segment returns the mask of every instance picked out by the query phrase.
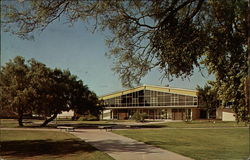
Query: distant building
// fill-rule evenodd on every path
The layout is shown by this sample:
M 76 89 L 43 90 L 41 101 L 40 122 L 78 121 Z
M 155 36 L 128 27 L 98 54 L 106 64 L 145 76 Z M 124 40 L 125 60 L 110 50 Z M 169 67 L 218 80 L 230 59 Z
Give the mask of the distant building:
M 222 112 L 222 121 L 236 121 L 235 112 L 231 109 L 223 109 Z
M 74 111 L 72 110 L 68 110 L 70 111 L 64 111 L 60 114 L 57 115 L 57 118 L 60 119 L 65 119 L 63 118 L 67 119 L 71 119 L 74 115 Z
M 216 117 L 217 119 L 221 119 L 223 121 L 236 121 L 236 115 L 234 111 L 233 110 L 232 106 L 231 105 L 227 105 L 225 106 L 220 106 L 216 111 Z
M 178 120 L 197 119 L 201 116 L 198 107 L 198 99 L 196 90 L 183 89 L 177 88 L 164 87 L 148 85 L 145 85 L 134 88 L 113 93 L 102 96 L 98 99 L 102 99 L 104 101 L 105 109 L 102 114 L 103 119 L 130 119 L 135 112 L 146 113 L 147 115 L 147 119 L 167 119 Z

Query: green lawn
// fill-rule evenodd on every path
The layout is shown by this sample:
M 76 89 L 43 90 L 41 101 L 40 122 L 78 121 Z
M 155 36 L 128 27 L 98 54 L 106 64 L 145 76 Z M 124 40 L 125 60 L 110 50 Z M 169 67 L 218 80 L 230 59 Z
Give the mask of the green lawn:
M 203 121 L 195 120 L 197 121 L 185 122 L 169 122 L 154 124 L 151 125 L 154 126 L 159 127 L 176 128 L 205 128 L 222 127 L 246 127 L 245 123 L 243 122 L 238 123 L 236 122 L 217 121 Z
M 134 125 L 140 127 L 144 128 L 146 127 L 151 128 L 149 127 L 156 128 L 166 128 L 164 127 L 171 128 L 203 128 L 224 127 L 244 127 L 246 123 L 240 122 L 242 123 L 230 122 L 215 121 L 215 124 L 212 120 L 211 122 L 207 121 L 193 121 L 191 122 L 168 122 L 155 124 L 143 123 L 138 123 Z M 79 128 L 84 127 L 88 127 L 102 125 L 115 125 L 119 124 L 122 125 L 126 125 L 127 122 L 135 122 L 132 120 L 115 120 L 95 121 L 81 121 L 61 120 L 57 120 L 59 121 L 54 121 L 48 124 L 48 127 L 54 127 L 57 125 L 71 125 Z M 19 127 L 18 124 L 17 120 L 11 119 L 1 119 L 0 122 L 0 127 L 11 128 Z M 28 119 L 24 121 L 33 122 L 31 123 L 25 123 L 23 124 L 27 127 L 34 127 L 38 126 L 43 122 L 42 120 Z
M 132 121 L 124 120 L 114 120 L 96 121 L 81 121 L 63 120 L 56 120 L 58 121 L 53 121 L 49 123 L 47 127 L 56 127 L 56 125 L 71 125 L 77 127 L 86 127 L 90 126 L 105 125 L 116 125 L 116 123 L 123 122 L 130 122 Z M 16 119 L 0 119 L 0 127 L 3 128 L 14 128 L 19 127 L 18 122 Z M 24 126 L 27 127 L 39 127 L 39 126 L 43 121 L 44 120 L 28 119 L 23 120 L 27 122 L 33 122 L 31 123 L 24 123 Z
M 15 160 L 19 159 L 32 160 L 55 160 L 53 159 L 62 160 L 60 159 L 69 160 L 112 160 L 112 158 L 106 154 L 99 151 L 93 147 L 81 140 L 68 133 L 63 132 L 47 131 L 13 131 L 1 130 L 1 158 Z
M 247 159 L 249 152 L 249 133 L 247 128 L 234 128 L 230 129 L 147 129 L 125 130 L 117 130 L 112 132 L 122 135 L 144 142 L 148 144 L 154 145 L 159 147 L 165 149 L 199 160 L 222 159 L 228 160 Z
M 0 127 L 3 128 L 14 128 L 18 127 L 18 121 L 15 119 L 0 119 Z M 31 126 L 34 124 L 28 123 L 24 125 Z M 32 122 L 38 121 L 40 120 L 32 120 Z
M 215 123 L 207 121 L 193 121 L 191 122 L 170 122 L 155 124 L 146 124 L 141 126 L 143 128 L 149 127 L 160 128 L 158 129 L 146 129 L 116 130 L 113 132 L 150 144 L 196 159 L 246 159 L 249 151 L 249 134 L 247 128 L 238 128 L 246 125 L 243 123 L 215 121 Z M 30 131 L 1 131 L 2 151 L 1 156 L 6 159 L 30 159 L 34 160 L 45 159 L 88 159 L 112 159 L 105 154 L 98 151 L 84 142 L 69 134 L 62 132 Z M 126 122 L 132 122 L 130 121 L 57 121 L 57 125 L 66 124 L 78 127 L 84 127 L 100 125 L 107 125 L 120 123 L 126 126 Z M 1 119 L 1 127 L 18 127 L 17 120 L 5 119 Z M 26 126 L 34 127 L 39 125 L 43 121 L 39 120 L 25 120 L 30 121 L 34 123 L 27 123 Z M 53 128 L 56 123 L 48 125 Z M 193 129 L 195 128 L 202 128 L 200 129 Z M 137 124 L 138 128 L 141 127 Z

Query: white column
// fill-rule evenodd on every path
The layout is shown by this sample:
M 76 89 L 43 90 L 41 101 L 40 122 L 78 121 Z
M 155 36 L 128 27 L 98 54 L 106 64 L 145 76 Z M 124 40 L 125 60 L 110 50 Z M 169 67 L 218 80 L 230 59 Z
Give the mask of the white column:
M 192 117 L 192 109 L 189 110 L 191 110 L 190 115 L 190 119 L 193 120 Z
M 113 110 L 111 110 L 111 118 L 113 121 Z

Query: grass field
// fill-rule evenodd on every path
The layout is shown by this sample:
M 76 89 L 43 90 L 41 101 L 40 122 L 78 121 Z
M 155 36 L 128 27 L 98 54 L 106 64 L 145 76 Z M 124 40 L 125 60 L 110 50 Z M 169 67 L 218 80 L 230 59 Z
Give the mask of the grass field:
M 154 145 L 159 147 L 165 149 L 199 160 L 213 160 L 217 159 L 224 160 L 236 160 L 247 159 L 249 152 L 249 133 L 247 128 L 218 129 L 208 129 L 148 129 L 126 130 L 117 130 L 112 132 L 129 137 L 136 140 L 144 142 L 148 144 Z
M 155 124 L 144 123 L 138 124 L 135 123 L 136 128 L 159 128 L 157 129 L 141 129 L 119 130 L 113 132 L 153 145 L 199 160 L 214 159 L 246 159 L 249 154 L 249 133 L 247 128 L 240 128 L 246 125 L 243 123 L 215 121 L 193 121 L 191 122 L 167 122 Z M 105 154 L 98 151 L 94 148 L 82 141 L 69 134 L 61 132 L 31 131 L 1 131 L 1 138 L 0 136 L 3 151 L 1 154 L 4 158 L 13 159 L 30 159 L 34 160 L 51 159 L 63 159 L 67 160 L 82 159 L 112 159 Z M 58 120 L 57 125 L 68 125 L 79 127 L 88 127 L 102 125 L 125 125 L 134 121 L 115 121 L 82 121 Z M 17 120 L 5 119 L 1 119 L 1 127 L 11 128 L 12 127 L 18 127 Z M 32 123 L 24 124 L 28 127 L 35 127 L 40 125 L 42 120 L 24 120 Z M 48 127 L 55 127 L 56 123 L 52 123 Z
M 118 123 L 134 122 L 131 120 L 112 120 L 94 121 L 81 121 L 63 120 L 55 120 L 51 122 L 46 126 L 50 128 L 52 127 L 56 127 L 58 125 L 71 125 L 77 127 L 82 127 L 102 125 L 115 125 Z M 15 128 L 19 127 L 18 122 L 16 119 L 0 119 L 0 127 L 3 128 Z M 25 119 L 24 122 L 24 127 L 38 127 L 42 124 L 43 120 L 31 119 Z M 30 123 L 25 123 L 25 122 L 29 122 Z
M 146 127 L 151 128 L 149 127 L 156 128 L 203 128 L 224 127 L 244 127 L 246 123 L 240 122 L 242 123 L 230 122 L 214 121 L 216 122 L 212 121 L 211 122 L 207 121 L 192 121 L 190 122 L 168 122 L 155 124 L 145 123 L 135 123 L 134 125 L 139 127 L 146 128 Z M 56 125 L 70 125 L 81 128 L 82 127 L 88 127 L 102 125 L 118 125 L 116 124 L 124 125 L 128 125 L 125 123 L 132 123 L 135 121 L 131 120 L 115 120 L 95 121 L 81 121 L 61 120 L 57 120 L 59 121 L 54 121 L 48 124 L 48 127 L 56 127 Z M 19 127 L 18 124 L 17 120 L 11 119 L 1 119 L 0 122 L 0 127 L 5 128 L 14 128 Z M 26 122 L 33 122 L 31 123 L 25 123 L 23 124 L 27 127 L 39 127 L 39 125 L 43 122 L 42 120 L 28 119 L 27 118 Z
M 243 122 L 238 122 L 240 123 L 228 121 L 204 121 L 194 120 L 196 121 L 186 122 L 168 122 L 156 124 L 151 124 L 154 126 L 164 127 L 171 128 L 206 128 L 223 127 L 246 127 L 246 124 Z
M 69 160 L 112 160 L 112 158 L 106 154 L 99 151 L 83 141 L 79 139 L 68 133 L 63 132 L 47 131 L 13 131 L 1 130 L 1 156 L 0 158 L 14 160 L 20 159 L 31 160 L 62 160 L 60 159 Z
M 112 121 L 81 121 L 63 120 L 59 120 L 57 121 L 53 121 L 48 124 L 47 127 L 56 127 L 58 125 L 73 125 L 77 126 L 96 125 L 101 124 L 99 125 L 108 124 L 112 124 Z M 0 125 L 1 128 L 15 128 L 19 127 L 18 122 L 17 120 L 13 119 L 1 119 L 0 122 L 1 122 Z M 42 124 L 43 120 L 29 119 L 25 120 L 25 122 L 30 122 L 28 123 L 24 123 L 24 127 L 38 127 Z

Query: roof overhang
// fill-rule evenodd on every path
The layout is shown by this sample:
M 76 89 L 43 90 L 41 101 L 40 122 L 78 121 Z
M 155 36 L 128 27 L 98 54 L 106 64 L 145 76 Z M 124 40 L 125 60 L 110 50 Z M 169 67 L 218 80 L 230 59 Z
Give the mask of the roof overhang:
M 126 90 L 116 92 L 104 95 L 99 97 L 99 99 L 103 99 L 104 100 L 120 96 L 134 92 L 142 90 L 149 90 L 162 92 L 169 93 L 179 94 L 180 95 L 193 96 L 197 97 L 198 91 L 196 90 L 183 89 L 177 88 L 163 87 L 159 86 L 145 85 L 143 86 L 141 86 L 133 88 Z
M 159 109 L 174 108 L 196 108 L 199 106 L 195 105 L 188 105 L 184 106 L 139 106 L 123 107 L 106 107 L 103 109 Z

